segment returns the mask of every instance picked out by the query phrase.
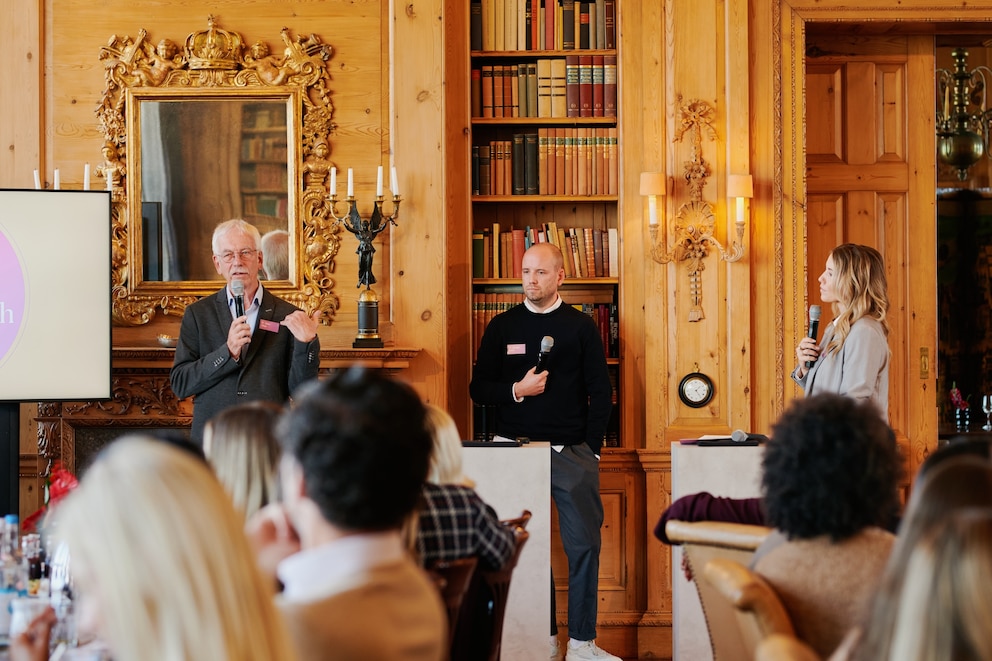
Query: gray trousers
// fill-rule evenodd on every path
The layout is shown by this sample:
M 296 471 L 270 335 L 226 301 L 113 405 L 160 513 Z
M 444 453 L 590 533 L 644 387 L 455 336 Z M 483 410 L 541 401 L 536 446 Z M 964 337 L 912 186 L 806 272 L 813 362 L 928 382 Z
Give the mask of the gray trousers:
M 565 446 L 560 453 L 551 449 L 551 489 L 557 510 L 562 544 L 568 560 L 569 573 L 568 584 L 568 633 L 571 638 L 584 641 L 595 639 L 597 622 L 599 557 L 601 546 L 601 527 L 605 516 L 599 490 L 599 461 L 587 444 L 582 443 L 574 446 Z M 554 580 L 552 575 L 551 586 L 551 635 L 557 634 Z

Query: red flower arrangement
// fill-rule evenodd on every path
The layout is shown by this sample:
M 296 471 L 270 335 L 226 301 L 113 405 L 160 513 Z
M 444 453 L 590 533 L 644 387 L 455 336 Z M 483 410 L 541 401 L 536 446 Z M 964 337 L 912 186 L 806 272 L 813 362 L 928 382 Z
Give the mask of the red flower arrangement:
M 950 397 L 953 407 L 957 409 L 969 409 L 969 404 L 967 399 L 962 397 L 960 390 L 956 386 L 956 382 L 952 382 L 952 387 L 950 391 Z
M 39 522 L 45 518 L 49 511 L 53 507 L 78 485 L 78 481 L 76 477 L 62 466 L 61 462 L 56 461 L 52 470 L 45 483 L 45 501 L 43 506 L 37 511 L 25 519 L 22 525 L 23 533 L 33 532 L 37 530 Z

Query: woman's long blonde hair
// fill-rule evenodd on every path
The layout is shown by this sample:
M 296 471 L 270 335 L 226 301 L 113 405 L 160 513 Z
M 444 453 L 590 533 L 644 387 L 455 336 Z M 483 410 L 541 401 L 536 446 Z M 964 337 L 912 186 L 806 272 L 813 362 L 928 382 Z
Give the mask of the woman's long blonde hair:
M 68 544 L 77 591 L 86 599 L 86 590 L 91 590 L 99 611 L 100 630 L 116 661 L 266 661 L 295 658 L 283 621 L 273 602 L 274 587 L 262 579 L 243 532 L 243 522 L 207 464 L 192 454 L 146 436 L 133 435 L 120 438 L 101 453 L 57 511 L 57 534 Z
M 278 405 L 269 402 L 257 401 L 225 409 L 209 420 L 204 431 L 204 451 L 217 476 L 234 503 L 246 520 L 262 507 L 278 499 L 278 464 L 281 453 L 280 447 L 274 436 L 274 425 L 282 410 Z
M 854 323 L 865 316 L 879 321 L 886 335 L 889 331 L 886 317 L 889 306 L 884 262 L 880 253 L 872 247 L 847 242 L 836 247 L 831 253 L 835 271 L 834 280 L 834 289 L 839 301 L 831 304 L 836 321 L 832 338 L 826 348 L 826 353 L 833 353 L 841 349 Z

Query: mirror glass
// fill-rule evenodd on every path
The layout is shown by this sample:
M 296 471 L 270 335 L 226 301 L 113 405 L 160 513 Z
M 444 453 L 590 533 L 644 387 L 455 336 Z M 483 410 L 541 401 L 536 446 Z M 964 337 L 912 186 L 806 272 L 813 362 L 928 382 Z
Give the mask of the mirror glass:
M 143 281 L 220 280 L 211 260 L 210 238 L 217 223 L 232 218 L 243 218 L 257 227 L 262 235 L 275 230 L 289 231 L 289 164 L 291 156 L 288 139 L 287 103 L 279 100 L 193 100 L 147 101 L 140 102 L 140 190 L 142 233 Z
M 331 164 L 333 117 L 327 64 L 334 50 L 314 34 L 294 36 L 288 27 L 279 29 L 276 48 L 261 40 L 247 46 L 239 33 L 220 28 L 211 16 L 205 28 L 178 39 L 149 34 L 141 28 L 135 37 L 114 35 L 100 51 L 106 86 L 96 114 L 104 136 L 103 161 L 95 170 L 112 194 L 112 294 L 114 323 L 121 325 L 146 325 L 159 311 L 180 316 L 188 304 L 217 290 L 220 279 L 211 261 L 213 227 L 225 220 L 244 217 L 262 233 L 285 232 L 286 269 L 277 274 L 262 274 L 270 291 L 310 313 L 320 310 L 322 323 L 330 324 L 339 305 L 332 276 L 341 239 L 329 210 L 326 173 Z

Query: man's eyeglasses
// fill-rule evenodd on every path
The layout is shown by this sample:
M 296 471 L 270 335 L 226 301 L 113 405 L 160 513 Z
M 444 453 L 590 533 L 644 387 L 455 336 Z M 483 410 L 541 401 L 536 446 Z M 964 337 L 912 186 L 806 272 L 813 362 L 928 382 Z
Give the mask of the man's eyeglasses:
M 248 261 L 254 258 L 258 251 L 253 249 L 245 249 L 237 252 L 231 251 L 227 251 L 216 256 L 227 265 L 233 263 L 236 257 L 244 261 Z

